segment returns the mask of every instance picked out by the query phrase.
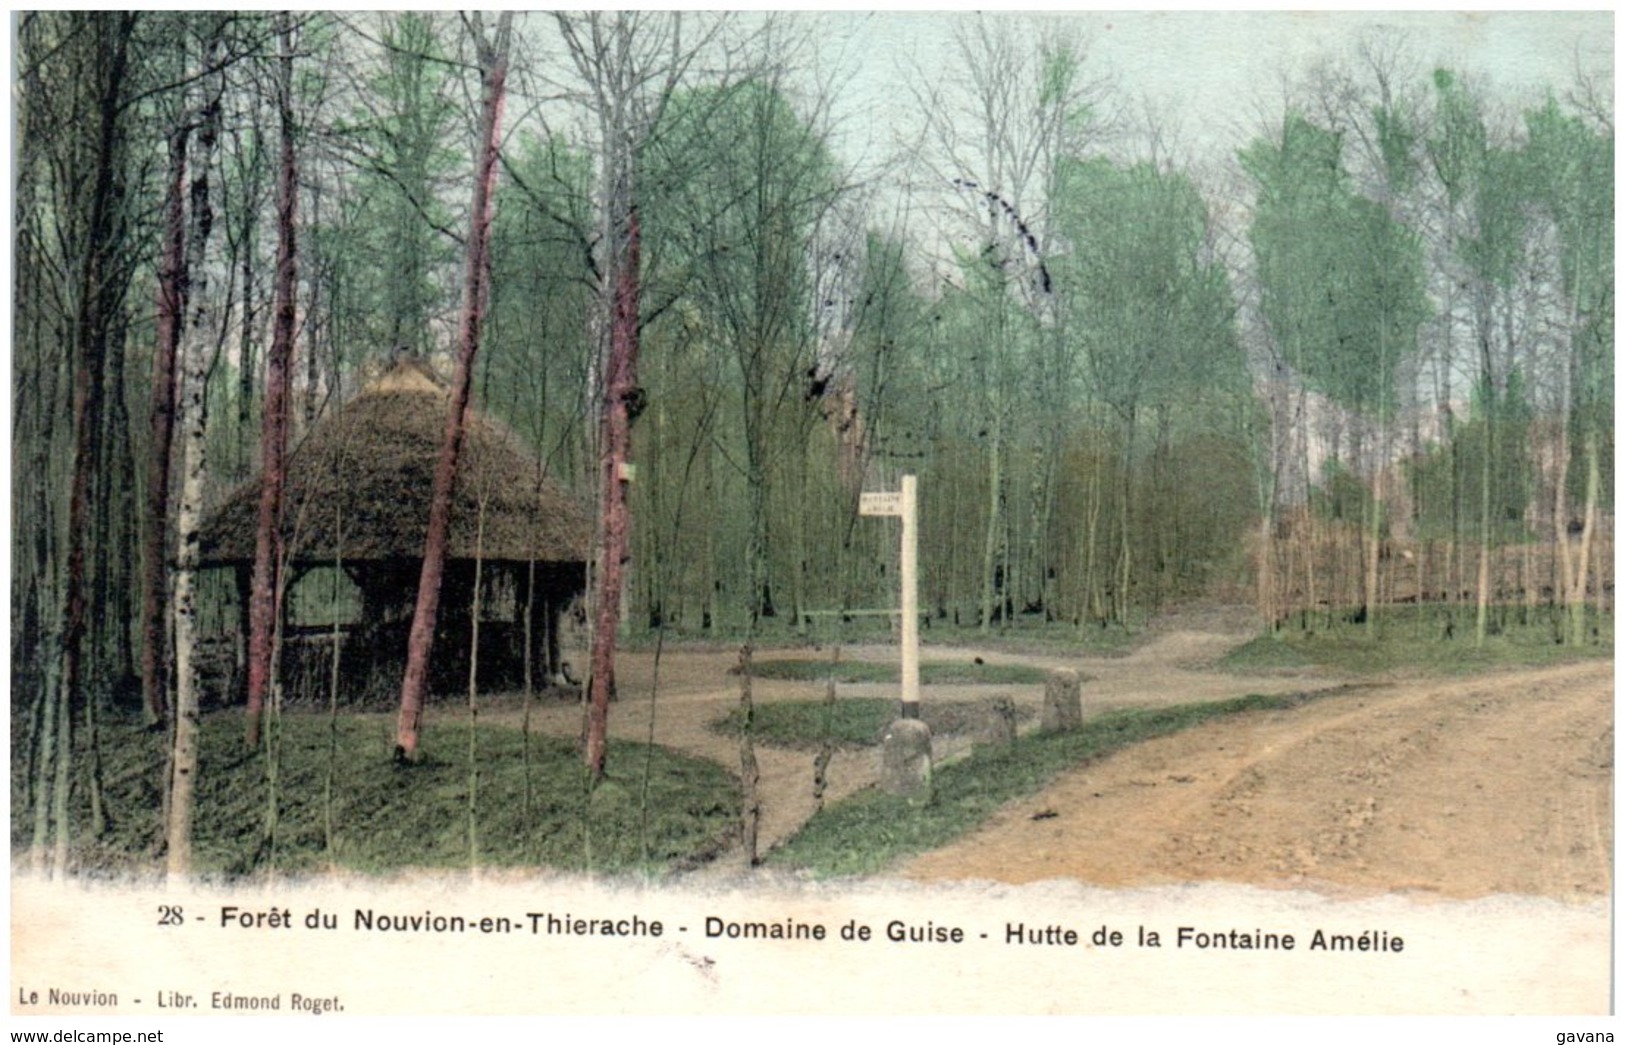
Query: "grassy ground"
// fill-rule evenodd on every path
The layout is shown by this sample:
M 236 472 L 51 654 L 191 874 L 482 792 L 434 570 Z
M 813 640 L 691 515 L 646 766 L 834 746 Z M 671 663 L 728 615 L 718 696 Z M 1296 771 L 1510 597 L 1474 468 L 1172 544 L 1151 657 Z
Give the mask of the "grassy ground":
M 753 714 L 753 738 L 755 742 L 801 750 L 817 750 L 826 740 L 840 748 L 870 747 L 879 743 L 885 730 L 899 715 L 898 699 L 842 697 L 832 703 L 820 700 L 786 701 L 756 705 Z M 996 711 L 991 700 L 932 700 L 924 704 L 921 715 L 936 735 L 988 728 Z M 710 724 L 717 733 L 736 734 L 743 718 L 737 708 Z M 1010 704 L 1007 712 L 1017 720 L 1032 718 L 1033 712 Z
M 900 666 L 894 662 L 844 660 L 834 664 L 827 659 L 793 658 L 773 658 L 753 661 L 752 674 L 760 678 L 824 682 L 833 675 L 836 682 L 846 684 L 899 682 Z M 967 660 L 963 661 L 924 661 L 920 667 L 921 682 L 926 685 L 956 684 L 1008 685 L 1043 684 L 1046 676 L 1045 669 L 1023 664 L 990 664 Z
M 1227 654 L 1221 666 L 1238 671 L 1315 666 L 1350 675 L 1401 670 L 1437 674 L 1462 674 L 1504 667 L 1536 667 L 1591 657 L 1613 656 L 1613 621 L 1610 613 L 1597 622 L 1595 641 L 1576 647 L 1555 642 L 1555 626 L 1546 609 L 1524 613 L 1521 608 L 1497 607 L 1492 615 L 1492 627 L 1481 647 L 1474 642 L 1472 606 L 1457 607 L 1453 614 L 1448 607 L 1432 605 L 1423 607 L 1397 607 L 1380 611 L 1372 628 L 1338 617 L 1318 616 L 1302 622 L 1298 618 L 1276 635 L 1261 636 Z
M 832 704 L 817 700 L 782 702 L 758 705 L 753 712 L 753 739 L 757 742 L 793 748 L 809 749 L 819 747 L 826 738 L 837 747 L 858 747 L 876 744 L 881 733 L 898 713 L 898 700 L 878 698 L 840 698 Z M 714 731 L 733 735 L 739 731 L 742 713 L 736 709 L 711 724 Z
M 922 647 L 984 647 L 1014 653 L 1048 654 L 1055 653 L 1088 656 L 1114 655 L 1129 650 L 1140 637 L 1148 620 L 1141 614 L 1128 624 L 1089 622 L 1081 625 L 1043 620 L 1042 615 L 1017 615 L 1008 623 L 996 622 L 986 635 L 975 624 L 955 624 L 951 620 L 933 617 L 923 620 L 919 634 Z M 883 615 L 851 617 L 842 622 L 833 615 L 820 614 L 802 628 L 796 628 L 784 617 L 761 622 L 754 640 L 757 650 L 805 648 L 810 642 L 822 645 L 896 644 L 898 636 L 890 618 Z M 709 630 L 668 625 L 663 632 L 666 647 L 736 649 L 743 640 L 744 631 L 720 625 Z M 659 630 L 632 629 L 622 633 L 621 646 L 629 650 L 652 650 L 662 638 Z
M 391 719 L 381 716 L 284 715 L 280 720 L 275 837 L 266 830 L 273 789 L 267 755 L 242 751 L 243 716 L 235 711 L 205 717 L 194 834 L 198 873 L 230 877 L 270 870 L 295 873 L 338 867 L 379 874 L 410 867 L 533 866 L 609 873 L 674 869 L 712 855 L 736 826 L 740 799 L 734 779 L 716 764 L 641 745 L 611 743 L 608 778 L 587 799 L 580 759 L 572 743 L 506 728 L 457 724 L 431 725 L 424 737 L 425 759 L 411 766 L 392 763 Z M 103 838 L 80 847 L 85 870 L 140 871 L 147 866 L 159 827 L 161 739 L 132 725 L 102 727 L 103 772 L 111 824 Z M 470 780 L 471 755 L 479 776 Z
M 1137 742 L 1172 733 L 1222 715 L 1292 707 L 1310 698 L 1302 696 L 1249 696 L 1233 700 L 1156 709 L 1121 710 L 1100 715 L 1073 732 L 1024 735 L 1012 744 L 977 747 L 968 757 L 941 766 L 935 773 L 933 801 L 920 806 L 873 788 L 815 814 L 802 831 L 768 856 L 770 865 L 808 871 L 822 878 L 880 873 L 906 857 L 945 845 L 977 826 L 1006 802 L 1039 791 L 1059 774 Z
M 897 699 L 843 697 L 831 703 L 820 699 L 759 704 L 753 711 L 753 736 L 758 742 L 799 749 L 817 748 L 827 740 L 838 747 L 862 747 L 876 744 L 887 725 L 898 715 Z M 835 681 L 842 684 L 897 683 L 901 668 L 895 663 L 845 660 L 833 664 L 827 659 L 781 657 L 752 662 L 753 675 L 760 678 L 816 682 Z M 1045 682 L 1045 669 L 1023 664 L 990 664 L 968 661 L 929 661 L 921 664 L 922 684 L 1036 685 Z M 953 731 L 966 725 L 962 720 L 977 713 L 986 702 L 959 702 L 934 700 L 927 709 L 928 716 L 945 717 L 943 721 L 928 722 L 936 732 Z M 724 733 L 738 732 L 742 718 L 737 708 L 711 724 L 714 730 Z

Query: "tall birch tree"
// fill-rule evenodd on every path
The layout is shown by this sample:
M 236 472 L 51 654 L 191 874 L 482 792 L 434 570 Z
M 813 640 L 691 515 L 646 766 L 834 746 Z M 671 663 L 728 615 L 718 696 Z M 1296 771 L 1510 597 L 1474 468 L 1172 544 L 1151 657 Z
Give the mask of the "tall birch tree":
M 293 90 L 295 28 L 289 14 L 279 16 L 275 85 L 280 141 L 276 203 L 277 248 L 272 342 L 267 355 L 261 441 L 261 479 L 253 570 L 251 579 L 246 742 L 251 749 L 259 747 L 265 701 L 275 683 L 274 641 L 279 622 L 284 552 L 281 521 L 290 407 L 292 357 L 296 317 L 298 168 Z
M 178 363 L 182 370 L 179 425 L 182 437 L 181 486 L 175 526 L 177 551 L 173 595 L 175 705 L 169 771 L 165 850 L 168 873 L 172 878 L 188 874 L 192 867 L 192 831 L 201 722 L 201 674 L 198 662 L 198 574 L 200 562 L 200 529 L 207 474 L 207 397 L 209 373 L 215 361 L 216 314 L 209 293 L 207 254 L 214 217 L 210 181 L 219 132 L 224 76 L 218 70 L 201 81 L 196 134 L 182 169 L 190 169 L 189 214 L 184 271 L 175 275 L 186 290 Z M 212 69 L 222 48 L 221 25 L 217 20 L 206 36 L 203 68 Z
M 490 229 L 492 222 L 513 17 L 511 11 L 502 12 L 489 39 L 477 15 L 472 20 L 482 84 L 480 131 L 468 241 L 458 356 L 451 389 L 443 439 L 434 474 L 423 561 L 409 639 L 396 736 L 396 759 L 410 762 L 418 757 L 419 730 L 428 686 L 428 666 L 438 614 L 441 582 L 447 551 L 451 504 L 488 294 Z
M 668 103 L 699 53 L 716 38 L 718 22 L 694 32 L 694 23 L 678 13 L 620 11 L 555 16 L 581 96 L 591 116 L 599 161 L 595 263 L 598 297 L 588 322 L 600 359 L 595 371 L 598 436 L 596 453 L 599 512 L 584 761 L 594 781 L 605 774 L 609 704 L 615 693 L 615 653 L 629 542 L 630 426 L 633 412 L 641 403 L 637 374 L 642 309 L 639 212 L 644 151 Z

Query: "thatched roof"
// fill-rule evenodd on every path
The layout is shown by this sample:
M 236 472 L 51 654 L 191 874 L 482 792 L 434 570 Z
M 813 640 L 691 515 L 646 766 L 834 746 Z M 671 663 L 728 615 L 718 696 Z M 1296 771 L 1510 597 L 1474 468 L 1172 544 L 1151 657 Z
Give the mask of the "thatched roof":
M 283 535 L 295 561 L 421 559 L 427 529 L 431 488 L 449 406 L 449 393 L 419 362 L 401 360 L 337 412 L 317 423 L 289 455 L 286 471 Z M 585 562 L 592 528 L 586 510 L 553 481 L 541 479 L 541 466 L 509 429 L 469 409 L 455 489 L 448 554 L 453 559 L 474 559 L 483 506 L 482 558 L 491 561 Z M 253 560 L 261 479 L 256 477 L 235 490 L 204 523 L 202 537 L 203 561 L 216 566 Z

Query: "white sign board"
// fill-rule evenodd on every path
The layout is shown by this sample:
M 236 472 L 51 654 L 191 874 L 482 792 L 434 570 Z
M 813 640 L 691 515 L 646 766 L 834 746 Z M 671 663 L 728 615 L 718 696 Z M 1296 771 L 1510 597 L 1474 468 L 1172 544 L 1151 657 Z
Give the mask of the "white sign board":
M 902 489 L 895 491 L 861 493 L 858 513 L 863 516 L 899 516 L 902 521 L 900 568 L 902 717 L 918 719 L 919 689 L 917 586 L 917 489 L 915 475 L 901 476 Z
M 891 491 L 887 492 L 865 492 L 860 495 L 859 516 L 900 516 L 904 514 L 903 505 L 903 495 L 901 491 Z

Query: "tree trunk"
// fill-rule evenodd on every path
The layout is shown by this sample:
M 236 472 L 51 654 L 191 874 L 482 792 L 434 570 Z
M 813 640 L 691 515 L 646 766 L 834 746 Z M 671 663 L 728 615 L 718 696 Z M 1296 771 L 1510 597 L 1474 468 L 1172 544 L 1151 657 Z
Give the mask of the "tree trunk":
M 199 531 L 206 474 L 206 388 L 208 364 L 202 318 L 193 321 L 185 344 L 186 372 L 182 409 L 183 448 L 181 493 L 177 513 L 177 559 L 173 598 L 175 661 L 175 713 L 166 822 L 167 873 L 172 879 L 190 874 L 192 862 L 191 836 L 200 725 L 199 673 L 195 657 L 197 624 L 196 581 L 199 558 Z
M 1363 508 L 1361 601 L 1364 633 L 1369 640 L 1375 637 L 1377 606 L 1380 600 L 1379 585 L 1380 537 L 1381 513 L 1383 502 L 1383 477 L 1380 462 L 1372 473 L 1370 495 Z
M 452 497 L 485 307 L 489 258 L 488 243 L 492 215 L 507 64 L 507 41 L 513 13 L 506 11 L 500 16 L 494 46 L 481 38 L 478 43 L 485 86 L 481 125 L 481 141 L 472 208 L 472 226 L 468 247 L 460 352 L 453 382 L 444 435 L 434 475 L 424 555 L 410 635 L 398 715 L 396 757 L 403 761 L 417 758 L 419 728 L 428 685 L 428 664 L 439 607 L 441 581 L 447 552 Z
M 313 249 L 311 263 L 312 276 L 309 281 L 310 290 L 307 305 L 304 400 L 303 405 L 303 431 L 307 432 L 313 427 L 320 412 L 321 400 L 318 393 L 321 382 L 320 367 L 319 335 L 321 326 L 322 306 L 320 294 L 321 284 L 321 254 Z M 320 229 L 322 221 L 320 211 L 321 193 L 313 189 L 311 196 L 311 224 Z
M 1568 629 L 1571 643 L 1578 645 L 1586 642 L 1586 596 L 1588 576 L 1588 559 L 1591 554 L 1596 522 L 1600 482 L 1599 439 L 1596 427 L 1586 429 L 1583 438 L 1583 451 L 1586 463 L 1585 507 L 1577 559 L 1574 568 L 1573 580 L 1569 586 Z M 1599 602 L 1601 589 L 1599 585 Z
M 289 405 L 290 365 L 294 339 L 297 268 L 296 223 L 298 175 L 293 139 L 291 31 L 285 14 L 281 26 L 280 78 L 277 92 L 281 129 L 281 148 L 277 209 L 278 242 L 273 336 L 267 360 L 267 373 L 262 422 L 262 472 L 251 596 L 246 741 L 249 748 L 259 747 L 265 695 L 271 683 L 277 592 L 281 587 L 280 568 L 284 558 L 281 535 L 281 514 Z
M 1485 395 L 1488 408 L 1486 412 L 1480 478 L 1479 556 L 1477 565 L 1476 586 L 1475 646 L 1482 646 L 1486 639 L 1491 580 L 1490 563 L 1493 545 L 1491 523 L 1493 464 L 1498 411 L 1495 401 L 1497 393 L 1486 372 Z
M 1133 560 L 1131 540 L 1132 536 L 1133 463 L 1136 422 L 1132 409 L 1125 417 L 1121 472 L 1122 480 L 1119 507 L 1119 529 L 1120 541 L 1117 576 L 1114 594 L 1115 614 L 1120 625 L 1127 626 L 1129 622 L 1130 602 L 1130 588 Z
M 469 661 L 467 679 L 467 699 L 469 715 L 467 785 L 467 829 L 469 864 L 472 873 L 479 866 L 479 782 L 478 719 L 479 713 L 478 696 L 480 621 L 482 611 L 481 589 L 483 578 L 483 545 L 486 499 L 482 490 L 476 527 L 474 566 L 469 613 Z
M 1377 432 L 1372 436 L 1375 444 L 1371 469 L 1371 492 L 1368 509 L 1363 586 L 1364 629 L 1367 639 L 1376 639 L 1376 618 L 1380 601 L 1379 574 L 1382 523 L 1387 493 L 1386 478 L 1390 427 L 1385 404 L 1389 381 L 1388 360 L 1387 325 L 1385 321 L 1379 336 L 1378 366 L 1379 376 L 1377 416 Z
M 586 765 L 595 782 L 603 777 L 606 765 L 608 704 L 615 694 L 615 650 L 628 537 L 627 470 L 630 451 L 630 421 L 627 402 L 635 394 L 638 351 L 640 232 L 636 208 L 630 204 L 630 171 L 625 171 L 613 202 L 626 205 L 625 242 L 619 264 L 615 265 L 616 282 L 609 357 L 605 372 L 601 413 L 601 543 L 598 559 L 598 590 L 591 656 L 588 723 L 585 757 Z
M 739 730 L 740 776 L 742 797 L 741 814 L 742 844 L 749 866 L 759 865 L 758 843 L 762 806 L 759 790 L 760 773 L 753 742 L 754 708 L 752 689 L 752 667 L 753 645 L 748 640 L 740 649 L 738 669 L 740 680 L 740 726 Z
M 234 479 L 242 480 L 249 472 L 250 449 L 248 443 L 255 387 L 253 376 L 256 370 L 254 329 L 258 308 L 256 300 L 254 275 L 256 214 L 254 205 L 245 205 L 242 210 L 238 247 L 240 254 L 240 279 L 242 298 L 238 343 L 239 367 L 236 413 L 236 450 L 232 465 Z M 261 154 L 257 148 L 251 161 L 251 182 L 244 190 L 246 199 L 252 200 L 257 197 L 260 166 L 256 159 Z M 237 147 L 240 152 L 243 146 L 239 138 Z
M 212 363 L 209 341 L 206 252 L 214 217 L 209 197 L 209 172 L 219 124 L 219 90 L 223 85 L 216 79 L 216 92 L 204 107 L 192 170 L 190 236 L 175 284 L 183 289 L 183 365 L 185 369 L 181 403 L 182 451 L 182 482 L 176 520 L 177 556 L 173 598 L 175 665 L 175 719 L 171 742 L 168 789 L 165 808 L 167 873 L 172 879 L 190 874 L 192 862 L 191 839 L 200 727 L 200 679 L 196 656 L 197 614 L 197 576 L 200 558 L 199 536 L 207 474 L 207 382 Z M 214 36 L 206 54 L 205 67 L 214 66 L 220 40 Z
M 1105 620 L 1105 611 L 1101 598 L 1102 585 L 1099 574 L 1099 541 L 1101 529 L 1100 523 L 1105 499 L 1105 449 L 1098 446 L 1091 450 L 1092 462 L 1087 488 L 1086 535 L 1084 582 L 1087 614 L 1093 624 Z M 1080 625 L 1085 608 L 1080 606 Z
M 1259 522 L 1255 571 L 1257 608 L 1268 634 L 1275 635 L 1284 616 L 1279 603 L 1277 584 L 1275 531 L 1276 527 L 1277 489 L 1281 477 L 1282 463 L 1277 456 L 1279 407 L 1276 398 L 1279 382 L 1271 382 L 1266 387 L 1266 402 L 1270 417 L 1262 466 L 1256 469 L 1259 506 Z
M 1317 515 L 1311 504 L 1313 482 L 1310 464 L 1310 443 L 1308 401 L 1308 389 L 1300 384 L 1297 417 L 1298 454 L 1303 478 L 1303 502 L 1305 506 L 1302 516 L 1304 523 L 1301 543 L 1305 590 L 1305 601 L 1302 619 L 1306 624 L 1318 606 L 1317 565 L 1319 557 Z
M 981 569 L 980 631 L 985 635 L 991 632 L 997 584 L 995 570 L 1001 516 L 1002 458 L 1002 410 L 996 405 L 987 460 L 988 478 L 988 514 L 982 552 Z
M 110 34 L 98 43 L 98 59 L 106 62 L 99 85 L 96 164 L 87 231 L 87 247 L 80 267 L 78 308 L 75 316 L 72 405 L 74 443 L 69 500 L 67 561 L 63 602 L 62 653 L 55 725 L 56 757 L 50 795 L 54 828 L 52 861 L 56 874 L 66 872 L 69 855 L 69 792 L 72 783 L 73 715 L 84 703 L 84 640 L 87 624 L 85 566 L 90 520 L 91 475 L 102 450 L 97 444 L 105 391 L 103 387 L 108 320 L 116 304 L 109 269 L 117 243 L 113 233 L 114 213 L 121 191 L 118 181 L 119 120 L 129 45 L 137 14 L 98 15 L 94 30 Z
M 167 681 L 164 674 L 166 629 L 162 611 L 167 599 L 167 552 L 171 444 L 174 425 L 176 357 L 184 311 L 184 186 L 190 114 L 184 114 L 170 141 L 170 166 L 166 189 L 164 239 L 158 291 L 157 325 L 150 418 L 151 444 L 149 449 L 147 529 L 144 546 L 142 622 L 143 626 L 142 683 L 144 712 L 149 726 L 162 721 L 167 713 Z

